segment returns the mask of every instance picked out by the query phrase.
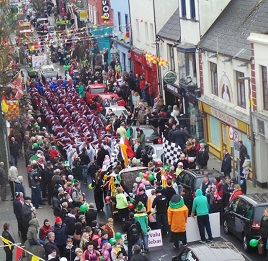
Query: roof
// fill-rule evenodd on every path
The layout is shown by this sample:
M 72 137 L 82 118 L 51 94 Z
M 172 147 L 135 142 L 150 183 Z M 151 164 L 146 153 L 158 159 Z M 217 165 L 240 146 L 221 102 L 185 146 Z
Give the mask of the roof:
M 157 35 L 163 38 L 174 41 L 180 41 L 181 36 L 180 25 L 179 8 L 178 8 L 170 18 L 167 22 L 161 29 Z
M 251 32 L 266 33 L 268 32 L 268 17 L 267 13 L 268 7 L 268 0 L 236 0 L 230 2 L 214 23 L 201 39 L 199 46 L 206 50 L 219 53 L 228 56 L 243 60 L 251 60 L 251 48 L 250 43 L 247 39 Z

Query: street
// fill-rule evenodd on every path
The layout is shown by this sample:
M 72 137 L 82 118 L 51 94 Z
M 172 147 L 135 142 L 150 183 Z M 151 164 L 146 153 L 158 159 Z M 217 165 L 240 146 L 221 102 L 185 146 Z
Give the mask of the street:
M 1 228 L 5 222 L 11 223 L 11 233 L 17 244 L 19 241 L 18 232 L 16 219 L 13 211 L 12 202 L 8 201 L 4 202 L 0 201 L 0 214 L 1 218 L 0 222 Z M 163 247 L 150 248 L 149 256 L 150 260 L 160 260 L 164 261 L 169 260 L 178 252 L 169 241 L 169 236 L 163 238 Z M 242 242 L 233 235 L 225 235 L 222 228 L 221 231 L 221 237 L 214 240 L 219 241 L 221 240 L 228 241 L 234 244 L 237 248 L 244 256 L 248 261 L 253 261 L 257 260 L 261 261 L 265 259 L 259 256 L 256 249 L 250 253 L 245 253 L 242 247 Z M 43 224 L 43 220 L 46 218 L 49 219 L 50 223 L 54 225 L 54 219 L 53 212 L 50 205 L 44 205 L 42 209 L 37 209 L 37 215 L 40 224 Z M 19 171 L 20 175 L 23 175 L 26 185 L 27 195 L 31 196 L 30 195 L 30 190 L 28 186 L 26 169 L 24 160 L 19 160 Z M 105 204 L 104 212 L 100 212 L 98 215 L 98 221 L 106 221 L 110 216 L 111 211 L 110 210 L 109 204 Z M 82 189 L 86 194 L 86 201 L 89 203 L 94 202 L 93 191 L 88 189 L 86 185 L 82 185 Z M 122 223 L 115 222 L 115 224 L 117 231 L 122 231 Z M 0 248 L 0 260 L 4 260 L 5 254 L 2 248 Z M 190 243 L 189 246 L 190 246 L 196 243 Z

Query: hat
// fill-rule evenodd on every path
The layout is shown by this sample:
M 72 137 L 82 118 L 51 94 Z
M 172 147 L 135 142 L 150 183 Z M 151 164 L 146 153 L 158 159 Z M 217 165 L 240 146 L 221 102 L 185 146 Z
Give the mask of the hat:
M 55 219 L 55 223 L 57 223 L 62 222 L 62 221 L 61 217 L 57 216 Z
M 20 192 L 16 192 L 15 194 L 15 198 L 19 198 L 20 196 Z
M 142 212 L 144 209 L 144 204 L 141 202 L 140 201 L 137 205 L 135 210 L 138 212 Z
M 181 162 L 179 162 L 178 165 L 183 166 L 183 163 Z
M 79 218 L 79 220 L 85 219 L 85 215 L 80 215 Z
M 31 200 L 31 197 L 27 196 L 26 195 L 25 200 Z
M 178 194 L 175 194 L 171 197 L 170 202 L 175 203 L 179 202 L 181 198 L 182 197 Z
M 47 166 L 51 166 L 53 164 L 49 161 L 47 161 L 46 164 Z

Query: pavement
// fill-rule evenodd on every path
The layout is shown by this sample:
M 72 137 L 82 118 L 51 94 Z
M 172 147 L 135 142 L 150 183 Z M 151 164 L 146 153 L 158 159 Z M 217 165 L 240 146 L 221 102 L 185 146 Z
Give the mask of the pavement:
M 14 239 L 16 243 L 20 243 L 20 239 L 18 234 L 17 223 L 15 216 L 13 212 L 13 208 L 12 201 L 0 201 L 0 228 L 2 234 L 3 223 L 10 223 L 10 232 Z M 37 209 L 37 217 L 41 226 L 44 219 L 48 218 L 53 226 L 54 223 L 54 216 L 50 205 L 46 205 L 41 209 Z M 19 169 L 19 175 L 23 175 L 24 179 L 26 191 L 27 196 L 31 196 L 31 191 L 28 186 L 27 174 L 26 169 L 25 162 L 22 158 L 19 162 L 18 171 Z M 217 158 L 210 154 L 210 158 L 208 164 L 208 169 L 220 170 L 221 165 L 221 161 L 217 159 Z M 257 193 L 267 193 L 268 189 L 263 189 L 259 187 L 254 188 L 251 181 L 249 180 L 247 181 L 248 189 L 248 194 Z M 99 214 L 98 219 L 100 221 L 105 221 L 110 215 L 110 209 L 107 204 L 104 210 L 104 213 Z M 86 194 L 87 202 L 94 202 L 93 191 L 88 189 L 83 185 L 82 189 Z M 3 249 L 4 248 L 0 248 L 0 261 L 5 259 L 5 253 Z M 8 191 L 7 198 L 10 200 L 11 196 L 9 185 L 7 191 Z M 120 223 L 118 227 L 120 230 Z

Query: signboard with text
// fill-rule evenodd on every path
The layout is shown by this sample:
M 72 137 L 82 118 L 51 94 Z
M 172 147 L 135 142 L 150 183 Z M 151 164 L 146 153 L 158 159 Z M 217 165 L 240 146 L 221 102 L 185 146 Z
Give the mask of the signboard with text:
M 163 242 L 162 238 L 161 229 L 156 229 L 158 230 L 152 230 L 148 232 L 149 235 L 148 240 L 148 244 L 149 248 L 163 246 Z M 122 237 L 124 241 L 127 240 L 127 235 L 125 234 L 123 234 Z
M 109 0 L 102 0 L 102 7 L 103 15 L 100 17 L 105 20 L 111 19 L 110 18 L 110 11 Z

